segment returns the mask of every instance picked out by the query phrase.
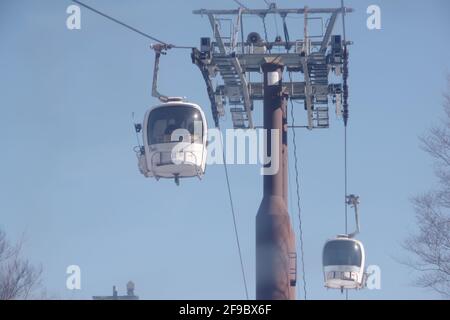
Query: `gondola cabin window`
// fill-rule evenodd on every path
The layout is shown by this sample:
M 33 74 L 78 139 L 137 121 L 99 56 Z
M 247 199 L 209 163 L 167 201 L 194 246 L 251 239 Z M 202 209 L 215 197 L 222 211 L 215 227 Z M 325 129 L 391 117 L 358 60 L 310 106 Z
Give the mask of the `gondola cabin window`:
M 350 240 L 334 240 L 327 243 L 324 249 L 323 260 L 323 265 L 326 266 L 347 265 L 348 266 L 356 266 L 360 267 L 362 262 L 362 251 L 360 246 L 357 242 Z
M 172 108 L 169 106 L 155 108 L 151 113 L 148 122 L 148 128 L 147 132 L 148 136 L 148 145 L 178 142 L 172 140 L 172 135 L 176 129 L 184 129 L 188 131 L 190 136 L 188 140 L 183 142 L 198 143 L 202 144 L 203 136 L 202 118 L 199 111 L 189 106 L 177 106 L 176 108 Z

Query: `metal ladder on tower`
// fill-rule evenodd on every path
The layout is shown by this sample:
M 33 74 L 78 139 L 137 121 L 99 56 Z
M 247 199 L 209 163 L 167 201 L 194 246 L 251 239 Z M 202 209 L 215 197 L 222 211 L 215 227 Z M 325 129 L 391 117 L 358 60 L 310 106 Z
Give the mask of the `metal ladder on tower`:
M 237 64 L 239 65 L 237 58 L 232 55 L 227 55 L 219 56 L 215 55 L 213 61 L 217 66 L 219 72 L 224 81 L 224 92 L 229 102 L 233 107 L 230 108 L 234 128 L 249 128 L 249 121 L 247 112 L 245 106 L 245 100 L 244 93 L 242 88 L 248 84 L 242 82 L 242 78 L 239 70 L 236 70 Z
M 315 122 L 315 126 L 319 128 L 329 128 L 329 118 L 328 97 L 328 93 L 322 93 L 314 92 L 315 86 L 328 86 L 328 68 L 326 63 L 326 59 L 325 55 L 319 52 L 317 53 L 313 53 L 309 56 L 308 63 L 308 69 L 311 85 L 313 89 L 314 97 L 314 108 L 313 119 Z

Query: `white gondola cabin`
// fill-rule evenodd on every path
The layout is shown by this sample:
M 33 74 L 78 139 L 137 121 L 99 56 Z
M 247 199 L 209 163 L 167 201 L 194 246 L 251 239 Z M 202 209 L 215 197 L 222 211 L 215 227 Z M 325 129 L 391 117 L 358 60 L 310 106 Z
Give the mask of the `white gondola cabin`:
M 340 235 L 333 239 L 327 241 L 324 246 L 323 251 L 323 267 L 325 287 L 333 289 L 341 289 L 342 292 L 345 289 L 362 289 L 365 285 L 365 253 L 363 243 L 353 238 L 360 232 L 358 207 L 359 203 L 359 197 L 352 194 L 346 197 L 346 203 L 354 208 L 356 229 L 353 233 Z
M 142 129 L 143 137 L 143 146 L 138 153 L 138 163 L 140 172 L 146 177 L 165 178 L 173 178 L 178 185 L 179 178 L 192 177 L 196 176 L 200 178 L 205 173 L 206 159 L 207 125 L 205 116 L 201 108 L 196 104 L 175 100 L 154 107 L 148 111 L 145 116 Z
M 348 237 L 348 235 L 339 235 L 334 239 L 328 240 L 325 245 L 323 251 L 323 267 L 325 287 L 333 289 L 359 289 L 364 286 L 365 254 L 363 245 L 360 241 Z

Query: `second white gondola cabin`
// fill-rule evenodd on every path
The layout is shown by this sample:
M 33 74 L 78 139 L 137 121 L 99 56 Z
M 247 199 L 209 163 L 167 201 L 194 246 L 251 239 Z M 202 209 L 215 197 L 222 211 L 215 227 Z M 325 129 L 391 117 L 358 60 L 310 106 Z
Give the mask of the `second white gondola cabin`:
M 204 114 L 201 108 L 196 104 L 180 101 L 171 101 L 154 107 L 148 111 L 145 116 L 142 129 L 144 146 L 138 155 L 139 167 L 141 173 L 147 177 L 164 178 L 174 178 L 178 184 L 179 178 L 194 177 L 202 177 L 205 171 L 206 163 L 207 122 Z
M 328 240 L 324 246 L 323 251 L 323 267 L 325 282 L 325 287 L 333 289 L 361 289 L 364 285 L 365 250 L 362 243 L 355 239 L 351 238 L 347 235 L 339 235 L 334 239 Z

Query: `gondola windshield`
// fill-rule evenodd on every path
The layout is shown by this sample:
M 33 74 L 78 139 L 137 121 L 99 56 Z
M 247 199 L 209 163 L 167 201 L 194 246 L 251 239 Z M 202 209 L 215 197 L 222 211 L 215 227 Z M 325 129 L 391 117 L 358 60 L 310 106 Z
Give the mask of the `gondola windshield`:
M 185 129 L 189 131 L 191 138 L 191 143 L 202 143 L 203 131 L 201 113 L 196 109 L 189 106 L 180 106 L 172 107 L 169 106 L 157 108 L 152 111 L 148 120 L 148 129 L 147 127 L 148 141 L 148 145 L 175 142 L 171 140 L 171 136 L 174 131 L 178 129 Z M 195 130 L 196 126 L 200 129 Z
M 360 245 L 354 241 L 336 240 L 334 241 L 329 241 L 325 246 L 323 253 L 323 265 L 326 266 L 347 265 L 356 266 L 360 267 L 362 262 L 362 251 Z

